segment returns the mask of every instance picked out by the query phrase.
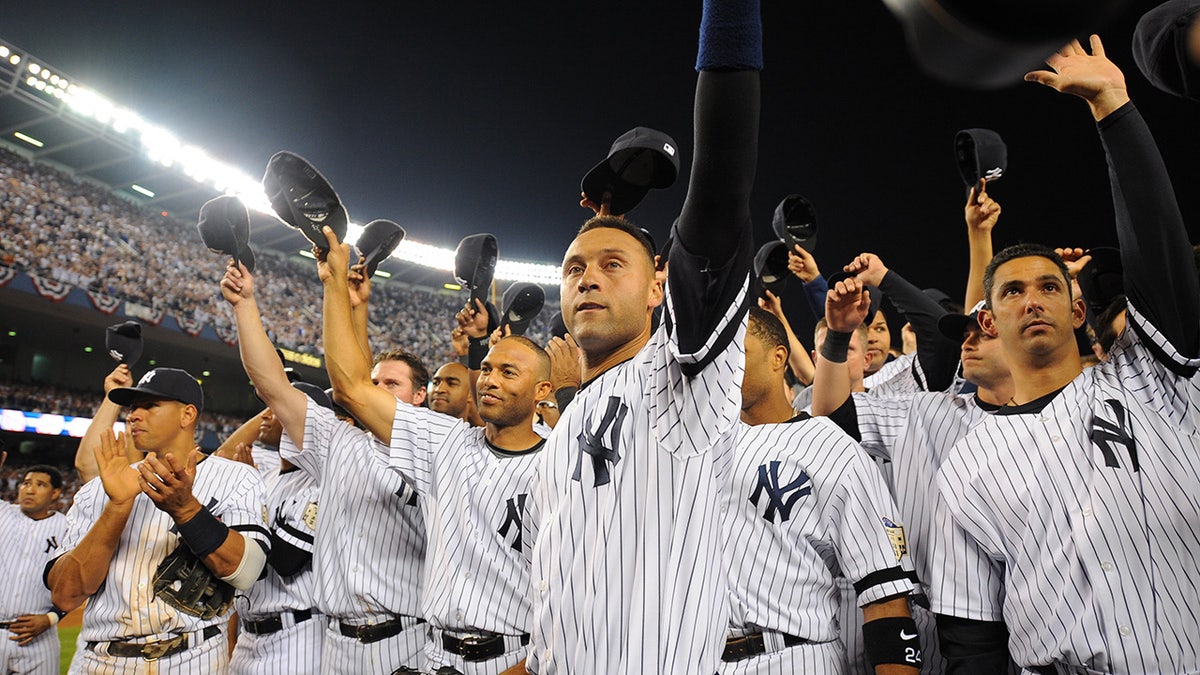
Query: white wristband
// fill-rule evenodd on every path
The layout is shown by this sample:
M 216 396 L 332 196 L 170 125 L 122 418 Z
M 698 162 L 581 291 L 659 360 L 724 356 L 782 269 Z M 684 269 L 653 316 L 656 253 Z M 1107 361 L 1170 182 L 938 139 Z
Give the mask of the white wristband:
M 52 611 L 47 613 L 46 615 L 49 620 L 51 628 L 55 626 L 59 623 L 59 618 L 58 614 Z

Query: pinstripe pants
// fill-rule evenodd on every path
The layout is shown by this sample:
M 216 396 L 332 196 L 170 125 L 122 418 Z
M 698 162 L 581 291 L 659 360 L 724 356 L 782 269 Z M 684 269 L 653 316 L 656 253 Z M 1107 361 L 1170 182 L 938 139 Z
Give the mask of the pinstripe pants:
M 287 626 L 278 632 L 262 635 L 257 635 L 241 631 L 230 662 L 230 674 L 235 675 L 314 675 L 321 673 L 323 641 L 326 619 L 317 613 L 308 620 Z
M 52 626 L 27 645 L 19 647 L 16 642 L 9 639 L 12 635 L 7 631 L 0 631 L 0 673 L 12 673 L 22 675 L 58 675 L 60 668 L 60 644 L 57 628 Z
M 791 675 L 795 673 L 801 673 L 817 675 L 840 675 L 843 671 L 843 652 L 839 641 L 800 645 L 730 663 L 721 662 L 719 671 L 719 675 Z
M 77 650 L 68 671 L 72 675 L 181 675 L 195 675 L 222 674 L 228 672 L 228 650 L 226 633 L 222 633 L 192 648 L 171 656 L 153 661 L 135 657 L 119 657 L 102 654 L 84 648 Z
M 324 631 L 322 662 L 326 673 L 341 675 L 389 674 L 401 666 L 406 666 L 425 671 L 425 659 L 423 653 L 427 625 L 423 623 L 411 627 L 390 638 L 367 644 L 340 634 L 337 619 L 329 619 Z

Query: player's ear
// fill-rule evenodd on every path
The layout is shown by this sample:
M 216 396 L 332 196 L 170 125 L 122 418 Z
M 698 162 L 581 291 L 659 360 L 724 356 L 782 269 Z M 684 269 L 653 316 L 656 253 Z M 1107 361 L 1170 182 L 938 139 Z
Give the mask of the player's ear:
M 199 413 L 197 407 L 191 404 L 185 404 L 180 411 L 180 422 L 182 427 L 186 427 L 192 425 L 197 421 Z
M 1079 329 L 1084 323 L 1086 319 L 1086 313 L 1087 309 L 1084 299 L 1080 296 L 1076 295 L 1072 301 L 1072 321 L 1074 329 Z
M 781 345 L 776 345 L 772 352 L 772 370 L 778 370 L 788 367 L 788 349 Z
M 998 332 L 992 312 L 987 308 L 980 308 L 978 315 L 978 322 L 983 333 L 993 338 L 998 337 Z
M 414 391 L 413 398 L 413 404 L 415 407 L 419 407 L 423 405 L 426 399 L 428 391 L 427 387 L 419 387 Z
M 534 390 L 534 397 L 535 405 L 537 401 L 547 400 L 553 401 L 553 385 L 549 380 L 544 380 L 536 383 Z

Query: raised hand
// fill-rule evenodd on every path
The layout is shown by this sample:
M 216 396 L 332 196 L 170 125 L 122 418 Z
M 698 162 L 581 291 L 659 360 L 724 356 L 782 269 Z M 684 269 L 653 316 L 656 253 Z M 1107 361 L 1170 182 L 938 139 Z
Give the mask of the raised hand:
M 995 200 L 988 196 L 986 189 L 986 179 L 980 179 L 978 188 L 972 187 L 964 210 L 966 223 L 969 229 L 981 233 L 990 233 L 996 224 L 1001 213 L 1001 207 Z
M 486 307 L 480 299 L 473 299 L 473 306 L 471 299 L 456 315 L 456 320 L 465 333 L 470 338 L 481 338 L 489 335 L 487 330 L 489 317 Z
M 1071 280 L 1076 279 L 1079 273 L 1091 260 L 1092 256 L 1086 253 L 1084 249 L 1067 247 L 1065 248 L 1054 248 L 1055 252 L 1061 257 L 1066 264 Z
M 502 339 L 511 335 L 511 327 L 506 325 L 497 327 L 490 335 L 488 344 L 489 350 L 493 347 Z
M 318 262 L 318 276 L 323 283 L 327 283 L 334 278 L 335 273 L 340 278 L 344 279 L 348 276 L 349 258 L 349 245 L 344 242 L 338 242 L 337 236 L 329 226 L 323 226 L 322 232 L 325 236 L 329 247 L 328 251 L 323 251 L 314 245 L 312 251 Z
M 870 253 L 862 253 L 844 267 L 844 271 L 854 274 L 858 280 L 865 284 L 878 287 L 889 270 L 877 255 Z
M 815 260 L 811 253 L 799 245 L 794 245 L 794 251 L 788 251 L 788 268 L 791 273 L 801 279 L 802 282 L 809 283 L 821 274 Z
M 103 389 L 106 395 L 114 389 L 133 386 L 133 377 L 127 364 L 119 364 L 104 378 Z
M 775 294 L 768 290 L 764 290 L 765 297 L 759 297 L 758 304 L 760 308 L 774 315 L 782 321 L 784 320 L 780 299 Z
M 456 326 L 451 333 L 451 342 L 454 354 L 459 357 L 467 356 L 469 351 L 469 339 L 464 329 L 460 326 Z
M 129 502 L 142 491 L 138 483 L 138 471 L 130 465 L 126 455 L 126 436 L 124 432 L 115 435 L 110 428 L 100 436 L 100 445 L 94 451 L 102 483 L 106 493 L 111 502 L 119 504 Z
M 582 379 L 582 367 L 579 349 L 572 336 L 568 334 L 563 338 L 555 337 L 551 339 L 546 349 L 551 361 L 551 382 L 555 391 L 564 387 L 579 387 Z
M 156 507 L 172 516 L 178 522 L 185 522 L 202 507 L 193 495 L 192 489 L 196 472 L 197 451 L 193 450 L 183 463 L 171 455 L 159 455 L 150 452 L 138 468 L 138 483 L 141 491 L 148 495 Z
M 225 300 L 235 307 L 244 299 L 252 299 L 254 295 L 254 286 L 253 277 L 246 266 L 232 258 L 227 265 L 225 274 L 220 283 L 221 292 Z
M 1045 61 L 1051 70 L 1033 71 L 1025 75 L 1025 80 L 1038 83 L 1062 92 L 1082 98 L 1088 103 L 1092 110 L 1094 118 L 1098 121 L 1129 101 L 1124 75 L 1120 69 L 1106 57 L 1104 48 L 1098 35 L 1092 35 L 1090 39 L 1091 55 L 1087 52 L 1077 39 L 1068 44 Z
M 365 276 L 365 263 L 359 262 L 349 268 L 348 279 L 350 300 L 352 309 L 368 303 L 371 289 L 370 279 Z
M 609 194 L 606 192 L 600 204 L 596 204 L 594 201 L 587 197 L 586 193 L 581 192 L 580 206 L 591 209 L 597 216 L 606 216 L 611 215 L 610 212 Z
M 864 287 L 863 282 L 856 278 L 851 277 L 838 282 L 830 288 L 827 294 L 825 316 L 829 329 L 844 333 L 850 333 L 857 329 L 865 320 L 870 308 L 870 294 Z

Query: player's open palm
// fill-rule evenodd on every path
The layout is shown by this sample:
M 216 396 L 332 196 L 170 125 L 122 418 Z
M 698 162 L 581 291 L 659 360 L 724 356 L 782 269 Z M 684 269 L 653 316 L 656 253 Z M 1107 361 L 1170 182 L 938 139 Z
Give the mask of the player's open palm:
M 158 508 L 168 513 L 178 522 L 185 522 L 200 509 L 200 505 L 193 495 L 192 488 L 196 471 L 196 459 L 197 451 L 193 450 L 185 461 L 180 461 L 172 455 L 159 455 L 150 452 L 139 466 L 139 488 L 148 495 Z
M 94 451 L 103 487 L 110 500 L 115 503 L 126 503 L 138 495 L 141 491 L 138 481 L 138 472 L 130 465 L 126 455 L 126 436 L 124 432 L 114 435 L 111 429 L 101 435 L 101 443 Z
M 1106 57 L 1104 48 L 1099 37 L 1092 34 L 1090 42 L 1092 53 L 1088 53 L 1076 39 L 1071 42 L 1045 61 L 1051 69 L 1030 72 L 1024 77 L 1028 81 L 1040 83 L 1061 92 L 1077 96 L 1090 102 L 1109 91 L 1125 91 L 1126 87 L 1124 75 L 1118 67 Z

